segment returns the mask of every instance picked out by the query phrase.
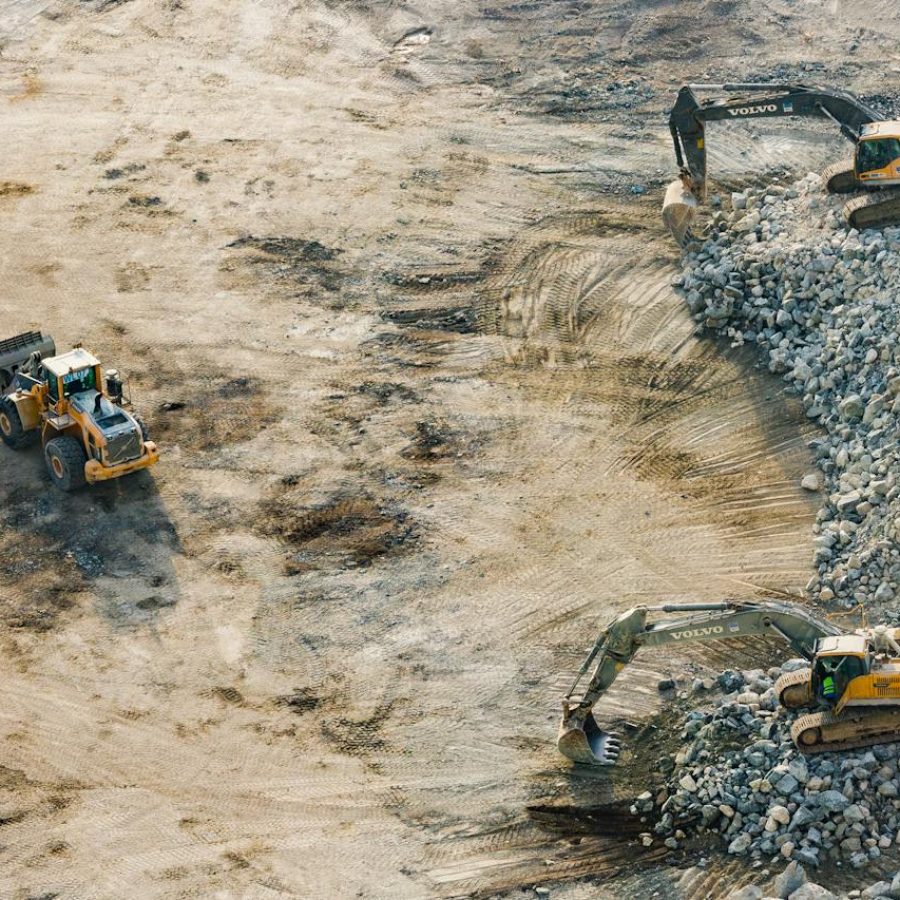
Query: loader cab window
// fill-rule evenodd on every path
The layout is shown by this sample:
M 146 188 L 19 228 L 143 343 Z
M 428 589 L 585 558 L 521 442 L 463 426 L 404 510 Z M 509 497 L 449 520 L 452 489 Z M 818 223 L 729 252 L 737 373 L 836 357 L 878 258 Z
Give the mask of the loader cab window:
M 882 138 L 860 141 L 857 150 L 857 169 L 860 174 L 885 168 L 896 160 L 900 159 L 900 139 L 894 138 Z
M 62 377 L 63 384 L 64 396 L 68 398 L 73 395 L 88 390 L 96 388 L 95 368 L 91 367 L 66 374 Z
M 58 380 L 56 376 L 50 375 L 49 374 L 47 383 L 49 396 L 51 403 L 55 404 L 59 401 Z
M 866 658 L 855 656 L 826 656 L 816 660 L 813 677 L 816 696 L 820 699 L 832 704 L 836 703 L 843 694 L 851 680 L 867 673 L 868 669 L 868 663 Z

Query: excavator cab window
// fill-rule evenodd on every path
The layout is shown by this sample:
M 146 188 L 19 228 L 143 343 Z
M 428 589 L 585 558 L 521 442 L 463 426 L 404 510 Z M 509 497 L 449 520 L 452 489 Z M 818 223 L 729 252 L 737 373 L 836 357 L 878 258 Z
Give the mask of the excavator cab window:
M 843 694 L 851 680 L 867 673 L 868 667 L 866 658 L 848 655 L 849 656 L 831 656 L 821 657 L 816 660 L 814 671 L 814 684 L 817 697 L 828 703 L 836 703 Z
M 861 174 L 885 168 L 895 161 L 900 160 L 900 138 L 881 138 L 861 141 L 858 145 L 856 162 L 858 174 Z

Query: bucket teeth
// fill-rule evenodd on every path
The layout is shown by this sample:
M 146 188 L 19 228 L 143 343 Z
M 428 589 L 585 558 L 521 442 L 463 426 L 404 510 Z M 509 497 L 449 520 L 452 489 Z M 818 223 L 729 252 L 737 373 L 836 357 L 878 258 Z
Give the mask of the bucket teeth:
M 558 747 L 561 753 L 574 762 L 589 765 L 611 766 L 616 764 L 622 748 L 622 737 L 619 733 L 606 731 L 598 726 L 592 715 L 588 715 L 582 726 L 569 726 L 564 719 L 558 740 Z
M 616 733 L 604 733 L 605 740 L 603 741 L 602 746 L 595 746 L 594 752 L 597 757 L 600 764 L 609 765 L 614 765 L 618 760 L 619 755 L 621 751 L 621 736 Z

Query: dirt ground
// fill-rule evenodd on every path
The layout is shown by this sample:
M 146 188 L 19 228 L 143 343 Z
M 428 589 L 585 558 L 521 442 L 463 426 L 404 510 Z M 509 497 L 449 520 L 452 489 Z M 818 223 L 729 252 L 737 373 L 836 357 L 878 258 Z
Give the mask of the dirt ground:
M 749 875 L 718 858 L 686 874 L 635 844 L 632 823 L 592 818 L 585 810 L 633 795 L 655 745 L 637 740 L 616 773 L 575 770 L 554 750 L 559 701 L 600 624 L 635 603 L 799 594 L 811 573 L 810 527 L 818 502 L 798 489 L 813 432 L 792 400 L 746 356 L 702 340 L 669 285 L 677 254 L 658 222 L 661 191 L 674 172 L 665 114 L 683 80 L 791 79 L 843 86 L 877 99 L 897 94 L 900 26 L 877 3 L 806 0 L 627 2 L 604 0 L 353 0 L 8 0 L 0 6 L 0 307 L 3 335 L 43 327 L 63 349 L 80 340 L 124 373 L 164 455 L 156 470 L 69 496 L 52 490 L 38 453 L 0 450 L 0 891 L 11 898 L 530 897 L 538 884 L 560 897 L 718 897 Z M 847 149 L 825 130 L 775 122 L 722 128 L 710 139 L 712 172 L 725 184 L 824 167 Z M 757 664 L 770 649 L 752 645 L 640 657 L 597 711 L 603 721 L 651 722 L 660 710 L 655 681 L 669 673 Z

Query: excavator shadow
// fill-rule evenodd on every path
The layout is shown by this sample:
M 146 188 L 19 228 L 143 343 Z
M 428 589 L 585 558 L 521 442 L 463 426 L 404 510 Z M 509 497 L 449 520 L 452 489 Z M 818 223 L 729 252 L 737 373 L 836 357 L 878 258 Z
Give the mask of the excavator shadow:
M 637 841 L 640 834 L 648 830 L 648 826 L 630 811 L 631 802 L 627 800 L 621 800 L 591 806 L 569 805 L 535 804 L 525 808 L 530 820 L 544 828 L 569 835 L 584 834 L 627 842 Z

